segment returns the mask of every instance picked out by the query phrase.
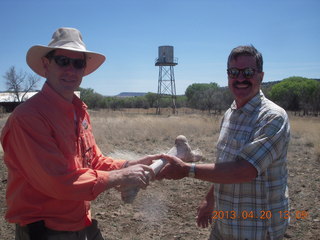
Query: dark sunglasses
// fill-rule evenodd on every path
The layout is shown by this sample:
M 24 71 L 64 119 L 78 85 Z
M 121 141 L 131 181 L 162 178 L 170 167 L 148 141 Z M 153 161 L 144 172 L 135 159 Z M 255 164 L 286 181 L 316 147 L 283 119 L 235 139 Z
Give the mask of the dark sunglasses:
M 86 64 L 86 60 L 84 59 L 78 59 L 70 58 L 65 56 L 59 55 L 52 57 L 57 65 L 61 67 L 66 67 L 72 64 L 75 69 L 81 69 L 85 68 Z
M 227 69 L 228 76 L 231 78 L 237 78 L 239 75 L 241 71 L 242 75 L 245 79 L 249 79 L 253 77 L 255 73 L 256 70 L 252 68 L 246 68 L 242 69 L 234 68 L 231 68 Z

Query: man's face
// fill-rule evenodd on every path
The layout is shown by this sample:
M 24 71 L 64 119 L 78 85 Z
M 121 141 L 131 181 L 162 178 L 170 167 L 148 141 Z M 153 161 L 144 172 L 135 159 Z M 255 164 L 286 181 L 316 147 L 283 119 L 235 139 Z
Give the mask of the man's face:
M 68 51 L 69 50 L 57 49 L 53 57 L 50 61 L 44 57 L 43 62 L 46 73 L 47 82 L 54 90 L 68 101 L 72 101 L 74 91 L 80 86 L 85 68 L 75 68 L 72 62 L 68 65 L 64 66 L 59 66 L 55 60 L 55 56 L 63 56 L 68 58 L 77 59 L 85 59 L 84 54 L 80 52 Z
M 240 108 L 246 104 L 249 101 L 259 92 L 262 79 L 263 79 L 264 72 L 259 73 L 256 65 L 256 61 L 254 57 L 250 56 L 238 56 L 237 60 L 231 60 L 229 63 L 228 70 L 233 68 L 243 70 L 244 69 L 250 68 L 254 70 L 254 73 L 252 77 L 245 77 L 241 70 L 237 77 L 230 77 L 228 74 L 228 85 L 233 95 L 238 108 Z

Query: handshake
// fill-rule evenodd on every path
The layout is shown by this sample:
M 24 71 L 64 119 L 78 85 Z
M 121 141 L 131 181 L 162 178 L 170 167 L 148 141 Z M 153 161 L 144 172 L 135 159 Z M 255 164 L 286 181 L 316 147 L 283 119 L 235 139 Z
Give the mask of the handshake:
M 126 203 L 132 203 L 134 200 L 140 188 L 145 189 L 149 184 L 150 180 L 174 179 L 179 179 L 188 176 L 190 166 L 185 162 L 194 162 L 202 160 L 202 153 L 198 150 L 192 151 L 185 136 L 179 135 L 175 140 L 175 145 L 169 150 L 167 154 L 150 155 L 136 161 L 129 161 L 126 169 L 120 171 L 124 171 L 122 177 L 128 181 L 115 188 L 120 191 L 122 200 Z

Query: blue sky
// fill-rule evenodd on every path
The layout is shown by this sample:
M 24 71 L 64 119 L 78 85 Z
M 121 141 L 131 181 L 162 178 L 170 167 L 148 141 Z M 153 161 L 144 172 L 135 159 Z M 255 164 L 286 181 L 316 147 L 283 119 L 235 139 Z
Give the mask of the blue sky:
M 253 44 L 264 56 L 264 81 L 280 80 L 292 76 L 301 76 L 309 78 L 320 78 L 320 1 L 316 0 L 151 0 L 57 0 L 53 1 L 39 0 L 1 0 L 0 28 L 2 32 L 0 36 L 0 72 L 1 76 L 0 91 L 6 91 L 3 76 L 10 66 L 15 66 L 17 70 L 31 72 L 25 61 L 26 52 L 33 45 L 47 45 L 56 29 L 63 26 L 77 28 L 81 31 L 88 50 L 100 52 L 107 56 L 107 61 L 94 73 L 84 78 L 82 88 L 92 88 L 102 95 L 115 95 L 121 92 L 157 92 L 159 67 L 154 66 L 154 61 L 157 56 L 159 46 L 168 45 L 174 46 L 174 54 L 178 59 L 178 65 L 174 68 L 177 94 L 183 94 L 190 84 L 215 82 L 222 86 L 227 86 L 226 61 L 231 49 L 239 45 Z M 38 87 L 44 83 L 44 78 Z

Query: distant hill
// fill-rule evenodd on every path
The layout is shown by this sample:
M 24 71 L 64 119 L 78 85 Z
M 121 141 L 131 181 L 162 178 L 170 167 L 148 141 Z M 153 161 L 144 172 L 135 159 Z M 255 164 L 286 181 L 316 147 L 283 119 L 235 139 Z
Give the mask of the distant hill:
M 142 92 L 122 92 L 115 96 L 116 97 L 124 98 L 127 97 L 132 97 L 143 96 L 147 94 L 148 93 Z

